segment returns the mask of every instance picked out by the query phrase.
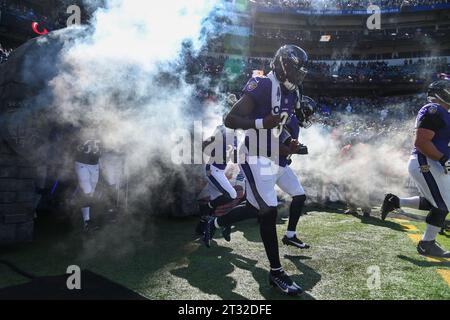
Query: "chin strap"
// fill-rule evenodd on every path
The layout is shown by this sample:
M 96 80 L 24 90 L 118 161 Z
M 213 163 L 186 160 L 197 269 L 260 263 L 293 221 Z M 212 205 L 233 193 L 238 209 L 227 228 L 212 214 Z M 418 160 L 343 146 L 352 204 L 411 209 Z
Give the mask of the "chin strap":
M 287 80 L 286 80 L 283 84 L 288 91 L 292 91 L 297 90 L 298 92 L 298 87 L 294 84 L 293 84 Z

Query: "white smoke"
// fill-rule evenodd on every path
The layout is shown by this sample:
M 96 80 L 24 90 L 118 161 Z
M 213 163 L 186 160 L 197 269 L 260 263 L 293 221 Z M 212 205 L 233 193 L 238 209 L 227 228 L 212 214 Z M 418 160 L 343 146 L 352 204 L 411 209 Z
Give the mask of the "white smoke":
M 148 166 L 155 158 L 162 162 L 168 171 L 181 169 L 172 167 L 170 156 L 171 152 L 170 133 L 179 129 L 190 129 L 195 112 L 202 113 L 191 104 L 195 90 L 193 86 L 186 83 L 184 79 L 185 67 L 180 57 L 183 42 L 190 41 L 192 54 L 197 54 L 206 40 L 202 35 L 211 25 L 205 25 L 206 19 L 212 12 L 218 2 L 209 0 L 194 0 L 190 1 L 176 0 L 157 2 L 134 0 L 106 0 L 106 5 L 95 12 L 90 26 L 80 28 L 83 30 L 63 30 L 56 33 L 68 34 L 72 31 L 83 35 L 67 43 L 61 52 L 59 72 L 50 82 L 54 99 L 55 113 L 60 121 L 85 129 L 97 129 L 101 139 L 107 147 L 115 151 L 126 153 L 130 175 L 140 175 L 142 189 L 133 191 L 147 194 L 149 185 L 160 183 L 169 172 L 163 172 L 157 167 Z
M 309 147 L 310 155 L 306 156 L 299 156 L 294 159 L 292 167 L 297 173 L 304 185 L 307 194 L 313 203 L 323 203 L 327 201 L 338 201 L 349 202 L 361 207 L 371 207 L 380 204 L 385 193 L 395 193 L 403 195 L 408 192 L 407 185 L 408 177 L 407 164 L 413 143 L 414 123 L 413 119 L 400 123 L 396 127 L 386 126 L 385 132 L 381 133 L 379 128 L 375 131 L 367 117 L 358 116 L 339 115 L 338 125 L 331 131 L 319 123 L 307 130 L 301 130 L 300 141 Z M 353 148 L 344 150 L 351 143 Z
M 163 209 L 174 211 L 186 209 L 191 214 L 196 210 L 195 193 L 199 188 L 203 180 L 198 178 L 198 166 L 182 166 L 173 164 L 171 158 L 172 148 L 171 133 L 177 130 L 192 131 L 194 120 L 201 120 L 203 115 L 202 104 L 193 98 L 197 94 L 195 84 L 186 83 L 186 67 L 182 52 L 188 42 L 190 52 L 194 57 L 198 56 L 209 35 L 219 35 L 221 31 L 209 18 L 221 0 L 175 0 L 165 1 L 115 0 L 99 1 L 86 1 L 90 11 L 101 3 L 102 7 L 96 9 L 88 26 L 74 27 L 54 32 L 37 40 L 35 49 L 53 48 L 52 42 L 63 44 L 50 55 L 28 54 L 28 62 L 23 69 L 23 77 L 33 83 L 35 79 L 45 79 L 47 85 L 36 97 L 33 104 L 45 107 L 52 122 L 64 131 L 67 127 L 74 127 L 81 130 L 81 135 L 96 130 L 96 138 L 102 141 L 106 149 L 125 154 L 129 180 L 129 208 L 131 212 L 141 211 L 148 215 L 162 213 Z M 113 246 L 120 255 L 134 249 L 127 240 L 131 234 L 138 237 L 145 230 L 139 219 L 128 219 L 125 226 L 108 228 L 97 237 L 95 241 L 86 242 L 84 257 L 94 257 L 98 251 Z M 208 112 L 210 123 L 217 123 L 224 111 L 215 102 Z M 63 147 L 68 155 L 73 152 L 71 141 L 64 141 L 57 147 L 59 158 Z M 74 177 L 72 157 L 68 156 L 63 175 Z M 193 82 L 208 85 L 210 81 L 204 76 L 198 74 Z M 184 188 L 192 194 L 182 196 L 179 191 Z M 184 201 L 188 203 L 186 208 L 179 205 Z M 152 205 L 156 202 L 162 202 L 159 207 Z M 97 218 L 94 210 L 91 217 Z M 81 222 L 81 211 L 77 215 Z

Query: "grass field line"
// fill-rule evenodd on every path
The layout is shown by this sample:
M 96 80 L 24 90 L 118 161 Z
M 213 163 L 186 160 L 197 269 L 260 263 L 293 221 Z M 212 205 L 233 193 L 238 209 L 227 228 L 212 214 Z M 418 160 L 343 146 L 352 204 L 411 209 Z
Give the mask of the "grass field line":
M 404 228 L 410 232 L 419 232 L 420 230 L 416 227 L 410 224 L 409 225 L 409 221 L 401 219 L 392 219 Z M 443 279 L 447 284 L 450 288 L 450 270 L 446 269 L 437 269 L 436 271 Z M 415 233 L 408 233 L 408 237 L 413 241 L 416 246 L 422 238 L 421 234 Z M 426 257 L 426 260 L 430 262 L 450 262 L 450 259 L 440 258 L 434 258 Z

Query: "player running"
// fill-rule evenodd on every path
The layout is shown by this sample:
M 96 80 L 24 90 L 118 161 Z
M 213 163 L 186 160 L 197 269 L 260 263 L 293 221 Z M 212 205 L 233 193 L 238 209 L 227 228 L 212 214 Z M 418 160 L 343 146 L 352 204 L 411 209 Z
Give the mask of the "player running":
M 450 108 L 450 80 L 440 80 L 431 84 L 428 91 L 428 99 L 429 103 L 420 110 L 417 118 L 415 146 L 412 156 L 409 162 L 409 172 L 418 187 L 422 197 L 400 198 L 392 194 L 387 195 L 381 209 L 382 217 L 384 221 L 389 213 L 403 206 L 421 210 L 429 211 L 426 221 L 426 230 L 417 247 L 419 254 L 427 256 L 450 258 L 450 252 L 443 250 L 436 242 L 436 237 L 443 227 L 450 207 Z
M 233 135 L 227 135 L 225 126 L 222 125 L 217 127 L 213 135 L 203 143 L 203 149 L 211 151 L 210 155 L 212 159 L 210 164 L 205 165 L 205 173 L 208 184 L 208 192 L 211 200 L 206 204 L 200 204 L 201 219 L 196 228 L 196 232 L 199 236 L 204 234 L 204 230 L 208 217 L 213 216 L 217 208 L 230 203 L 237 199 L 237 191 L 231 184 L 226 175 L 226 171 L 227 165 L 232 159 L 236 153 L 237 143 L 237 137 Z M 225 226 L 222 230 L 222 234 L 227 241 L 230 241 L 231 226 Z M 217 154 L 219 150 L 222 152 L 222 155 Z

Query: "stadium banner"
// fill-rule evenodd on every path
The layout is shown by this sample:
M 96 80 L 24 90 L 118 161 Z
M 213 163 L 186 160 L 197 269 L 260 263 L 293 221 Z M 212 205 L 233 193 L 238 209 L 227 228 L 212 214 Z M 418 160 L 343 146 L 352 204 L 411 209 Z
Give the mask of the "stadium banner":
M 277 6 L 269 7 L 261 6 L 263 5 L 254 4 L 255 10 L 264 13 L 268 13 L 277 14 L 288 13 L 302 15 L 368 15 L 367 9 L 353 9 L 349 10 L 327 9 L 304 9 L 284 8 Z M 439 10 L 450 9 L 450 3 L 443 3 L 441 4 L 437 4 L 425 6 L 406 7 L 402 9 L 397 7 L 398 8 L 382 8 L 381 11 L 382 14 L 393 14 L 402 12 L 403 10 L 409 12 L 417 12 L 435 10 Z

